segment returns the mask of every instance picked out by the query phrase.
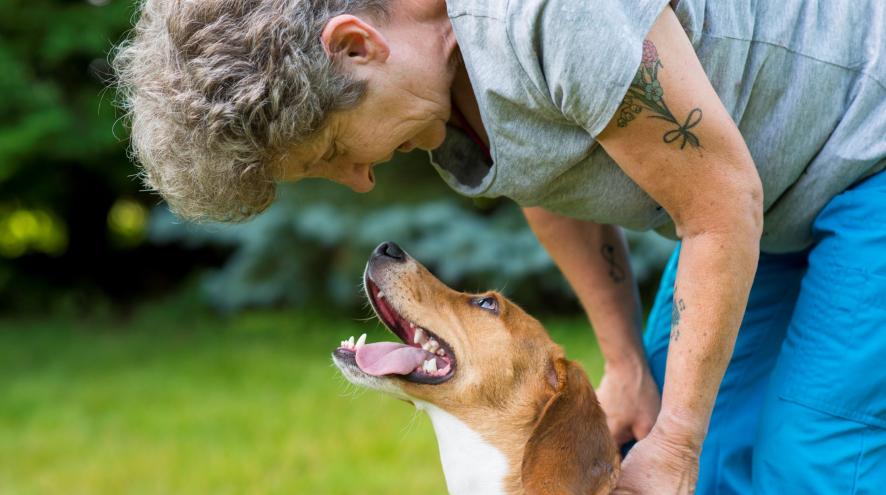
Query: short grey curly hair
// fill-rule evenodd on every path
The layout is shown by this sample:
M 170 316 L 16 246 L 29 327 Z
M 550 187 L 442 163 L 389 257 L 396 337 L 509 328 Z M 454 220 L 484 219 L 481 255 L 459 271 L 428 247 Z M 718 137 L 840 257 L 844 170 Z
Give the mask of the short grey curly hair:
M 142 0 L 139 17 L 129 38 L 117 47 L 113 62 L 117 78 L 118 97 L 131 125 L 132 156 L 141 166 L 140 177 L 150 189 L 158 191 L 177 215 L 190 221 L 245 221 L 267 208 L 274 199 L 279 171 L 274 162 L 292 146 L 322 130 L 330 113 L 355 106 L 366 92 L 366 83 L 340 73 L 321 45 L 320 34 L 329 18 L 344 13 L 366 13 L 380 20 L 386 17 L 387 0 Z

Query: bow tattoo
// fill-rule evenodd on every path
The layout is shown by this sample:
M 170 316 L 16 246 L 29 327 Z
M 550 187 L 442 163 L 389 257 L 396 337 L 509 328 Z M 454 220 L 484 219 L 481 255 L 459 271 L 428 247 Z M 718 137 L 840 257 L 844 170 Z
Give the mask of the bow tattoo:
M 624 127 L 631 121 L 645 108 L 652 112 L 648 117 L 664 120 L 678 127 L 668 131 L 663 136 L 663 141 L 668 144 L 681 140 L 679 149 L 684 149 L 687 143 L 694 148 L 701 147 L 698 137 L 691 130 L 701 122 L 704 112 L 699 108 L 694 108 L 688 115 L 682 125 L 670 110 L 664 100 L 664 91 L 657 77 L 659 69 L 663 67 L 654 44 L 648 40 L 644 40 L 642 62 L 618 110 L 617 127 Z

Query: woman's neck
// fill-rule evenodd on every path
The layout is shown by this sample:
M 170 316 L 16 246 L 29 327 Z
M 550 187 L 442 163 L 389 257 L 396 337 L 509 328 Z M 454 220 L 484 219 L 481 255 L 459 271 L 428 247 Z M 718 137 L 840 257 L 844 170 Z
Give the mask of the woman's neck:
M 452 86 L 452 104 L 454 108 L 451 119 L 456 125 L 468 128 L 481 139 L 486 149 L 489 149 L 489 138 L 483 124 L 478 104 L 472 88 L 468 74 L 463 61 L 461 61 L 459 53 L 459 63 L 456 70 Z

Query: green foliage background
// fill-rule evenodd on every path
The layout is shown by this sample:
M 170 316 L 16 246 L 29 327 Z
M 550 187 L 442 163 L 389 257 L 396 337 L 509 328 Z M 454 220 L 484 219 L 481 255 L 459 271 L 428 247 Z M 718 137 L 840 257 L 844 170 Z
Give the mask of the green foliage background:
M 130 178 L 135 170 L 126 158 L 125 128 L 115 124 L 118 116 L 113 106 L 114 92 L 106 89 L 110 73 L 107 56 L 113 44 L 128 29 L 134 3 L 125 1 L 0 0 L 0 296 L 0 310 L 43 309 L 73 290 L 80 303 L 105 297 L 110 289 L 99 260 L 109 263 L 119 249 L 113 232 L 109 231 L 107 216 L 113 205 L 122 198 L 133 198 L 140 203 L 150 200 L 139 193 L 140 186 Z
M 105 57 L 111 43 L 128 25 L 131 6 L 126 2 L 100 2 L 108 5 L 97 6 L 89 2 L 65 2 L 42 0 L 3 0 L 0 4 L 0 92 L 0 116 L 0 181 L 8 182 L 29 167 L 31 173 L 46 173 L 53 164 L 61 162 L 77 162 L 99 171 L 118 187 L 126 186 L 126 173 L 115 173 L 103 164 L 102 156 L 119 156 L 120 147 L 117 138 L 109 132 L 116 118 L 109 98 L 96 97 L 101 87 L 100 77 L 108 72 Z
M 435 194 L 433 185 L 405 184 L 396 175 L 427 167 L 417 155 L 380 168 L 375 199 L 388 198 L 387 203 L 351 199 L 353 193 L 333 184 L 317 182 L 282 188 L 277 202 L 257 219 L 244 225 L 228 226 L 218 225 L 198 226 L 179 223 L 164 209 L 155 210 L 148 234 L 151 242 L 231 248 L 232 255 L 225 265 L 206 274 L 201 283 L 210 304 L 226 312 L 253 306 L 277 306 L 306 307 L 327 302 L 342 308 L 353 307 L 364 299 L 358 287 L 369 252 L 381 241 L 394 240 L 448 284 L 466 291 L 498 289 L 530 309 L 548 312 L 577 310 L 574 295 L 530 230 L 518 208 L 509 202 L 492 202 L 482 208 L 442 192 Z M 674 245 L 654 234 L 627 233 L 632 249 L 632 266 L 639 281 L 649 286 Z M 408 188 L 421 194 L 421 202 L 401 192 Z

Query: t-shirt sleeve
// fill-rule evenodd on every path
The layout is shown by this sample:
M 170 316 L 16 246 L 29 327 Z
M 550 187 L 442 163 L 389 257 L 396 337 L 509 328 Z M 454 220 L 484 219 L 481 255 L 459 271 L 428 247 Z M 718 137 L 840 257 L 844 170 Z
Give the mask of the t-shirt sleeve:
M 539 90 L 547 95 L 555 107 L 568 119 L 581 126 L 595 138 L 604 129 L 618 108 L 640 65 L 644 38 L 669 0 L 510 0 L 508 12 L 508 31 L 514 51 L 528 76 Z

